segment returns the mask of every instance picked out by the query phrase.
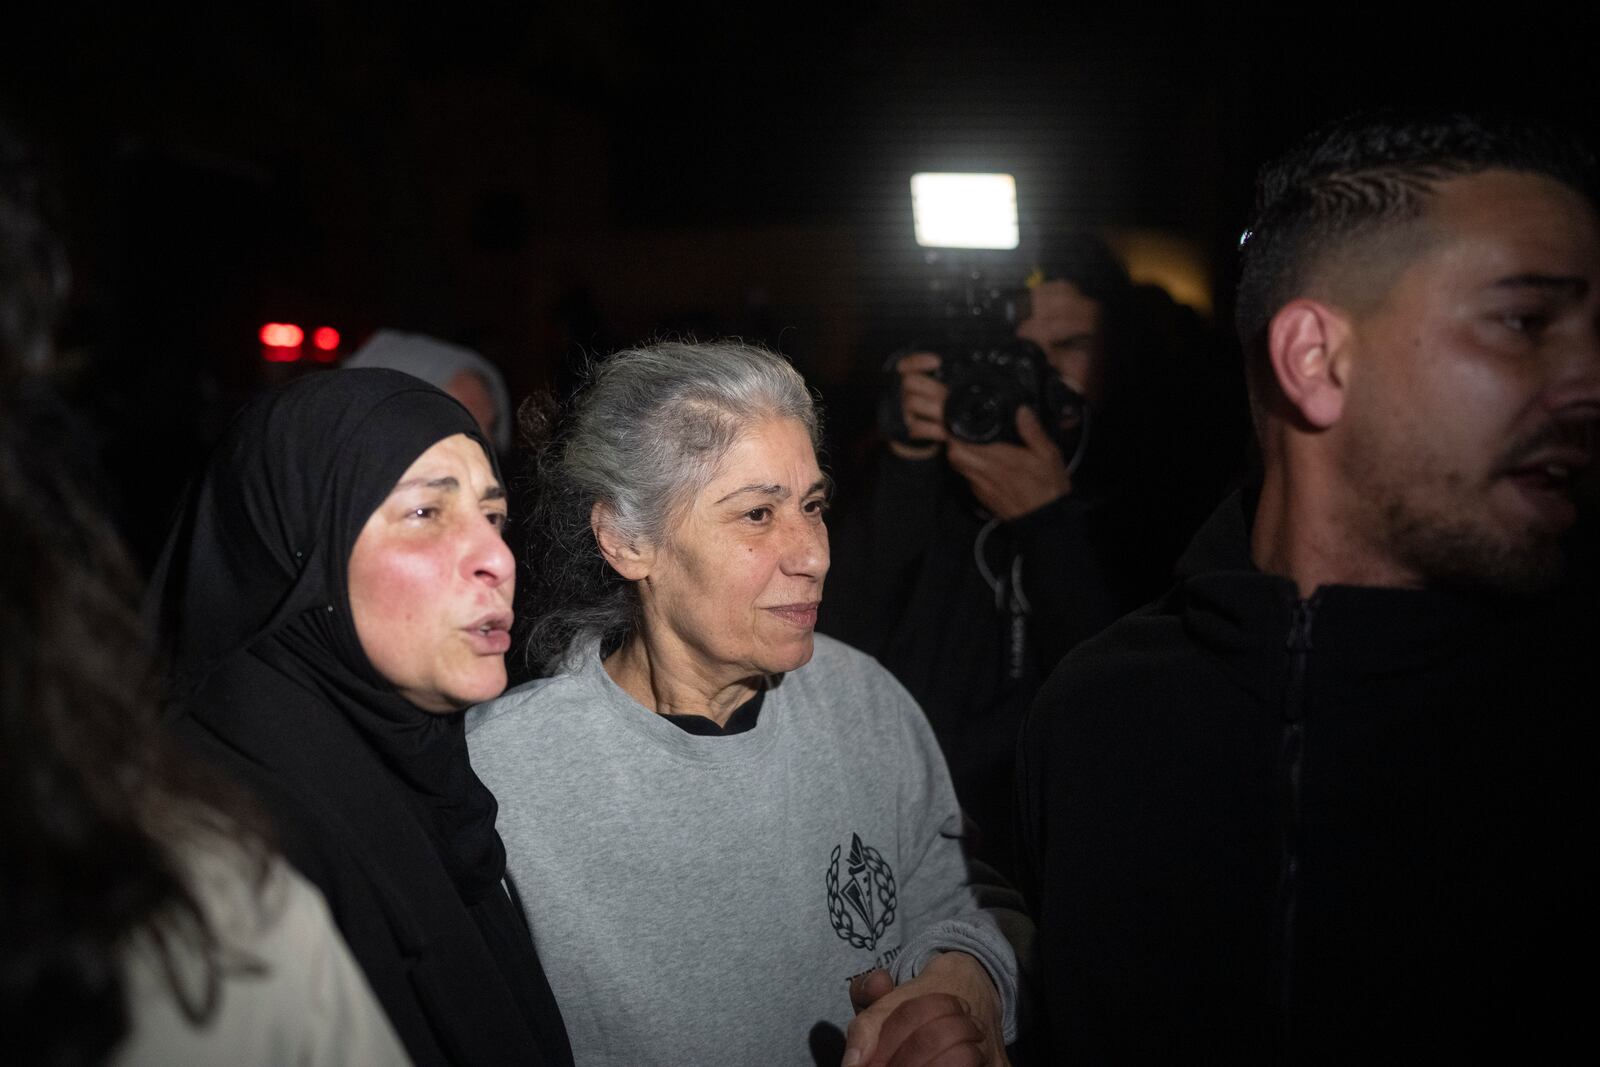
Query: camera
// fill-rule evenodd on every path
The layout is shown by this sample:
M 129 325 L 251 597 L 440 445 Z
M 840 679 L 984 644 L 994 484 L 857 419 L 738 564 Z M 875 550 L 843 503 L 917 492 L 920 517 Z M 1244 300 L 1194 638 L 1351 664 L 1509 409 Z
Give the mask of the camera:
M 937 377 L 946 384 L 945 425 L 953 437 L 973 443 L 1021 442 L 1016 430 L 1017 411 L 1024 406 L 1031 407 L 1047 433 L 1052 433 L 1067 455 L 1067 439 L 1081 430 L 1085 412 L 1083 397 L 1063 382 L 1038 346 L 1028 341 L 1012 339 L 997 343 L 970 346 L 942 355 Z
M 946 384 L 945 425 L 952 437 L 974 443 L 1021 443 L 1016 428 L 1017 411 L 1024 406 L 1031 407 L 1042 425 L 1075 465 L 1086 437 L 1088 410 L 1083 397 L 1062 381 L 1037 344 L 1016 338 L 1019 297 L 1026 291 L 1020 259 L 1016 185 L 1011 174 L 920 173 L 911 176 L 914 235 L 924 254 L 926 311 L 940 337 L 920 347 L 935 351 L 942 357 L 936 376 Z M 904 441 L 897 393 L 881 413 L 890 435 Z
M 947 335 L 946 343 L 914 345 L 895 352 L 885 361 L 878 413 L 880 430 L 892 440 L 910 440 L 901 413 L 900 386 L 896 366 L 900 358 L 916 350 L 936 350 L 941 363 L 932 375 L 947 386 L 943 423 L 953 438 L 977 444 L 1000 443 L 1022 444 L 1016 426 L 1018 409 L 1029 407 L 1069 461 L 1069 470 L 1076 467 L 1086 441 L 1090 411 L 1084 397 L 1063 381 L 1036 343 L 1014 337 L 1014 318 L 982 314 L 972 316 L 971 328 Z

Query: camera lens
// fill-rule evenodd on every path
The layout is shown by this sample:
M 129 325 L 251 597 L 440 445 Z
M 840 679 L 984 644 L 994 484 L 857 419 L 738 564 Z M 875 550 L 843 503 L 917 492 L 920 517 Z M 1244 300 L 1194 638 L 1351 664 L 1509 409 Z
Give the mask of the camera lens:
M 1010 403 L 990 387 L 977 383 L 970 383 L 953 391 L 946 399 L 946 418 L 949 429 L 958 438 L 975 443 L 990 443 L 1000 438 L 1006 427 L 1006 420 L 1016 410 L 1014 401 Z
M 982 445 L 1000 440 L 1013 440 L 1018 406 L 1022 399 L 1015 390 L 997 386 L 997 382 L 969 382 L 952 391 L 944 404 L 944 418 L 952 434 L 966 442 Z

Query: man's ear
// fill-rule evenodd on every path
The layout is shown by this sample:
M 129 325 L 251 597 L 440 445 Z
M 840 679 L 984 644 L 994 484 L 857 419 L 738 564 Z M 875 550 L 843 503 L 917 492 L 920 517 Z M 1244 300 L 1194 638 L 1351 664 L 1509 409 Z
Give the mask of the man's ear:
M 591 525 L 602 555 L 613 569 L 626 580 L 637 581 L 648 576 L 653 560 L 654 553 L 646 547 L 637 545 L 620 536 L 615 527 L 614 518 L 611 508 L 602 502 L 596 502 L 591 509 Z
M 1351 332 L 1349 320 L 1342 311 L 1319 301 L 1303 298 L 1284 305 L 1273 317 L 1269 325 L 1268 349 L 1275 380 L 1290 404 L 1313 429 L 1326 430 L 1341 418 L 1347 388 L 1348 348 Z

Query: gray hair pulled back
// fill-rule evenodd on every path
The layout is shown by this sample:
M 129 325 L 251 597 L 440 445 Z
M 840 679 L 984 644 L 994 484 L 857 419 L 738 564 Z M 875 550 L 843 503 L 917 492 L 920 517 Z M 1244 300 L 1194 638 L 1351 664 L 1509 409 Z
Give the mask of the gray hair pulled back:
M 759 346 L 736 341 L 668 341 L 619 351 L 597 362 L 564 411 L 548 399 L 526 401 L 519 413 L 521 432 L 533 456 L 532 504 L 522 510 L 527 552 L 519 626 L 526 663 L 538 670 L 555 671 L 596 638 L 609 650 L 631 635 L 638 621 L 638 590 L 604 562 L 590 523 L 594 505 L 604 504 L 615 532 L 630 544 L 664 544 L 684 507 L 709 482 L 732 447 L 761 420 L 793 419 L 806 427 L 814 448 L 820 444 L 820 424 L 813 397 L 799 373 L 781 356 Z

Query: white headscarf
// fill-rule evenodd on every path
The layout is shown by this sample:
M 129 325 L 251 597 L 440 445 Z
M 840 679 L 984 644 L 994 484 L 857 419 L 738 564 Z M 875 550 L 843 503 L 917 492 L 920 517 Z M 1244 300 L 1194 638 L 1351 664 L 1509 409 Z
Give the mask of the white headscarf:
M 509 451 L 511 436 L 511 404 L 508 390 L 498 369 L 477 352 L 424 335 L 381 328 L 343 362 L 342 367 L 384 367 L 410 374 L 444 390 L 463 369 L 482 377 L 492 396 L 496 415 L 493 445 L 502 453 Z

